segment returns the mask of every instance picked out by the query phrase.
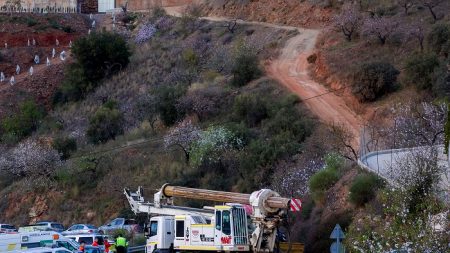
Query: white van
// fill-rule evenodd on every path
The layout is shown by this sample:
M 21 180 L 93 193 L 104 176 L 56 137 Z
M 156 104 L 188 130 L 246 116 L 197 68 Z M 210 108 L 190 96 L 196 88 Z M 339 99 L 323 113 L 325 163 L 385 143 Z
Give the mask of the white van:
M 79 247 L 77 243 L 69 239 L 64 237 L 60 234 L 52 231 L 39 231 L 37 232 L 31 232 L 12 234 L 0 234 L 0 252 L 10 251 L 17 250 L 21 250 L 33 248 L 56 245 L 64 247 L 72 251 L 77 251 Z
M 103 251 L 104 251 L 104 239 L 103 235 L 94 233 L 85 233 L 81 234 L 67 235 L 64 237 L 69 238 L 80 244 L 84 242 L 87 245 L 92 245 L 95 239 L 98 239 L 99 248 Z

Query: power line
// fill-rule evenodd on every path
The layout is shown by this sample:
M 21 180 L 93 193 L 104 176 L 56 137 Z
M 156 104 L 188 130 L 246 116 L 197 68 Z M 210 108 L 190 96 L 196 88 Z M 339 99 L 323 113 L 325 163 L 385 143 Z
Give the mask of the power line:
M 114 151 L 121 149 L 125 149 L 131 147 L 137 146 L 148 143 L 158 142 L 164 141 L 164 137 L 155 137 L 157 138 L 152 138 L 139 142 L 126 145 L 119 146 L 107 149 L 92 152 L 75 156 L 71 156 L 69 160 L 79 158 L 91 156 L 93 155 L 106 153 Z M 332 93 L 334 93 L 352 86 L 351 84 L 342 87 L 338 89 L 332 90 L 313 96 L 303 99 L 300 100 L 302 101 L 307 101 L 313 99 Z M 423 62 L 411 65 L 398 69 L 401 71 L 412 67 L 417 66 Z M 220 124 L 229 123 L 235 123 L 237 122 L 231 121 L 221 121 Z M 169 152 L 177 150 L 178 149 L 167 149 L 167 148 L 163 151 L 169 151 Z M 193 131 L 188 131 L 190 132 L 184 132 L 187 134 L 195 132 Z M 162 153 L 162 151 L 158 152 L 158 151 L 152 153 Z M 431 61 L 429 60 L 424 60 L 427 61 Z

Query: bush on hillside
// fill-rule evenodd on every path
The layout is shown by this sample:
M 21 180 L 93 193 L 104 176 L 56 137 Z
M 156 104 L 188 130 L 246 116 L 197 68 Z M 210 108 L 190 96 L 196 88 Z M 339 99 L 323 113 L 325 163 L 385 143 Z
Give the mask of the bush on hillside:
M 366 203 L 372 200 L 376 195 L 377 190 L 381 187 L 382 181 L 376 176 L 372 174 L 369 175 L 365 174 L 366 175 L 360 175 L 356 177 L 352 184 L 350 188 L 350 192 L 349 197 L 350 202 L 358 206 L 362 206 Z
M 53 140 L 52 147 L 56 150 L 57 150 L 61 157 L 61 159 L 66 159 L 70 157 L 71 153 L 73 153 L 77 148 L 76 140 L 74 138 L 66 137 L 58 137 Z
M 245 121 L 246 125 L 250 127 L 254 127 L 258 124 L 264 119 L 268 117 L 268 114 L 265 102 L 261 98 L 261 97 L 257 95 L 247 94 L 243 94 L 236 97 L 234 101 L 233 110 L 233 114 L 240 120 Z
M 87 130 L 87 135 L 89 139 L 92 143 L 97 144 L 106 142 L 111 139 L 115 139 L 117 135 L 123 134 L 123 116 L 121 112 L 111 103 L 106 103 L 105 105 L 101 106 L 90 120 L 88 129 Z
M 437 96 L 443 98 L 450 98 L 450 72 L 448 71 L 448 67 L 447 67 L 450 63 L 444 63 L 440 65 L 440 67 L 435 71 L 434 76 L 434 78 L 435 82 L 433 86 L 433 93 Z
M 429 49 L 436 54 L 440 54 L 442 51 L 444 45 L 449 41 L 450 41 L 450 25 L 444 24 L 437 24 L 433 26 L 432 31 L 428 34 L 427 39 Z
M 166 126 L 170 126 L 174 124 L 178 121 L 181 120 L 185 113 L 180 106 L 177 107 L 178 101 L 186 92 L 187 88 L 181 84 L 176 86 L 163 86 L 156 88 L 153 92 L 155 96 L 157 101 L 156 106 L 157 104 L 157 111 L 162 121 Z
M 434 54 L 416 54 L 418 55 L 413 55 L 407 59 L 405 66 L 405 80 L 408 85 L 413 85 L 421 90 L 430 89 L 432 88 L 434 81 L 434 72 L 439 66 L 439 61 L 438 57 Z
M 259 64 L 258 59 L 256 55 L 250 52 L 241 52 L 237 57 L 235 61 L 234 65 L 232 69 L 232 76 L 233 74 L 232 84 L 239 87 L 245 85 L 251 81 L 255 79 L 261 74 L 261 70 L 259 68 Z
M 324 168 L 313 175 L 309 180 L 309 186 L 313 199 L 318 203 L 322 202 L 325 195 L 325 192 L 335 184 L 343 173 L 344 164 L 344 160 L 340 155 L 336 154 L 328 154 L 325 158 L 325 164 Z
M 362 102 L 366 102 L 373 101 L 394 89 L 397 81 L 397 77 L 400 72 L 396 68 L 390 64 L 386 62 L 372 62 L 361 65 L 358 71 L 354 74 L 352 91 L 355 96 Z
M 31 134 L 35 130 L 36 130 L 42 119 L 45 115 L 45 110 L 41 107 L 37 105 L 34 101 L 25 101 L 20 106 L 19 112 L 1 121 L 1 127 L 3 136 L 3 140 L 13 141 L 14 142 L 20 140 L 25 137 Z
M 131 54 L 125 40 L 119 35 L 107 32 L 94 33 L 89 36 L 81 38 L 75 42 L 72 49 L 76 62 L 70 65 L 67 69 L 65 79 L 62 86 L 56 94 L 54 100 L 56 102 L 76 101 L 84 97 L 89 92 L 96 88 L 99 82 L 104 78 L 114 74 L 126 67 L 129 62 L 129 58 Z

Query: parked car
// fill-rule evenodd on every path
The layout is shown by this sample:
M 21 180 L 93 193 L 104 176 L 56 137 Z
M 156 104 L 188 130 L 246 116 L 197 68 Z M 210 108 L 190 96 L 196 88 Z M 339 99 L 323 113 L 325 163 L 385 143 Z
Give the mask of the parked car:
M 8 224 L 0 224 L 0 234 L 3 233 L 13 233 L 18 232 L 18 231 L 15 226 Z
M 99 233 L 98 228 L 93 225 L 89 224 L 74 224 L 66 230 L 62 232 L 63 235 L 80 234 L 95 233 Z
M 133 233 L 137 233 L 142 231 L 140 227 L 134 219 L 116 218 L 110 222 L 98 228 L 100 232 L 101 233 L 106 234 L 110 234 L 114 231 L 119 229 L 123 229 Z
M 35 222 L 34 226 L 37 226 L 42 227 L 40 226 L 47 228 L 44 230 L 59 232 L 63 232 L 64 230 L 64 226 L 61 224 L 56 222 L 46 221 Z
M 99 248 L 103 250 L 104 250 L 104 237 L 102 236 L 104 235 L 91 233 L 92 234 L 75 234 L 64 236 L 67 238 L 69 238 L 81 244 L 83 242 L 87 245 L 92 245 L 95 239 L 98 239 Z
M 84 252 L 85 253 L 101 253 L 105 250 L 101 248 L 102 247 L 86 246 Z
M 58 248 L 40 247 L 36 247 L 38 248 L 27 249 L 23 249 L 19 250 L 9 251 L 9 253 L 74 253 L 65 248 Z

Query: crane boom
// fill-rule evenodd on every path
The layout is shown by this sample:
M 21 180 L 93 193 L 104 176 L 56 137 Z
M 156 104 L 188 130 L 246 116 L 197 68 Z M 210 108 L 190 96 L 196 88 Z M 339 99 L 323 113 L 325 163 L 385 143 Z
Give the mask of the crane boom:
M 161 190 L 161 191 L 165 197 L 179 197 L 192 199 L 207 200 L 212 201 L 234 203 L 244 204 L 251 205 L 250 200 L 251 194 L 236 193 L 230 192 L 208 190 L 183 187 L 178 186 L 164 185 Z M 265 203 L 268 207 L 275 208 L 288 208 L 290 199 L 280 197 L 276 196 L 271 196 L 266 199 Z

